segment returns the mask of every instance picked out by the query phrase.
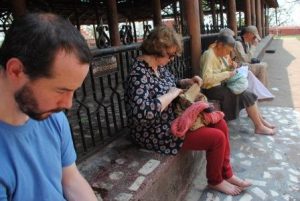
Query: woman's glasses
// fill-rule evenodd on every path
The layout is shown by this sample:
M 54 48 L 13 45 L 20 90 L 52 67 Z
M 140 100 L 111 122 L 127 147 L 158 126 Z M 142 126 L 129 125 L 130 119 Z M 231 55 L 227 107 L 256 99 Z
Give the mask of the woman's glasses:
M 171 60 L 175 58 L 177 54 L 175 53 L 177 52 L 171 53 L 167 52 L 168 58 Z

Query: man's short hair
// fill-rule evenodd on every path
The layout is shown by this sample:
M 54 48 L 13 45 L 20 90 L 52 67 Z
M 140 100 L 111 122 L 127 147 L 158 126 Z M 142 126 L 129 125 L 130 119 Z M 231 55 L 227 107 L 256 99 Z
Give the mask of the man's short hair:
M 82 64 L 90 62 L 91 54 L 88 46 L 85 40 L 78 30 L 67 20 L 54 14 L 48 13 L 31 13 L 14 20 L 10 28 L 6 33 L 3 43 L 0 49 L 0 64 L 5 70 L 7 61 L 12 58 L 18 58 L 23 63 L 25 72 L 29 77 L 31 79 L 36 79 L 42 77 L 51 77 L 51 67 L 54 61 L 56 55 L 59 50 L 63 50 L 67 53 L 74 53 Z

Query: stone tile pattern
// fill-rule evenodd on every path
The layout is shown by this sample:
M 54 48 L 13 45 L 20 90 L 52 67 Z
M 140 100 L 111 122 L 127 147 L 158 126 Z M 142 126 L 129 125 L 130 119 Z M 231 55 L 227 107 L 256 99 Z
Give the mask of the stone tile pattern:
M 91 180 L 91 184 L 96 194 L 100 194 L 103 200 L 106 201 L 112 200 L 119 201 L 128 201 L 133 200 L 134 196 L 139 189 L 144 185 L 145 181 L 145 176 L 151 174 L 157 168 L 160 163 L 160 161 L 165 159 L 162 155 L 156 154 L 152 152 L 150 153 L 145 150 L 141 150 L 128 148 L 128 146 L 132 146 L 132 144 L 128 144 L 119 148 L 116 152 L 112 154 L 110 153 L 105 156 L 108 163 L 98 167 L 99 170 L 95 176 Z
M 239 120 L 229 122 L 231 137 L 231 151 L 232 163 L 234 171 L 239 177 L 248 179 L 253 182 L 253 186 L 249 188 L 240 195 L 232 197 L 206 188 L 196 190 L 197 186 L 194 186 L 194 196 L 190 195 L 186 201 L 219 201 L 223 200 L 230 201 L 259 201 L 263 200 L 270 201 L 295 201 L 300 200 L 300 113 L 291 108 L 283 107 L 263 107 L 261 110 L 264 117 L 277 125 L 277 134 L 273 136 L 255 135 L 252 123 L 247 116 L 241 114 Z

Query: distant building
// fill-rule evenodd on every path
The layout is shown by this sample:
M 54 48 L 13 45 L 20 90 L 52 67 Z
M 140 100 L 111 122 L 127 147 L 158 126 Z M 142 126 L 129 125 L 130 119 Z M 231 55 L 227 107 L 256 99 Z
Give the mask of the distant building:
M 282 36 L 293 35 L 300 35 L 300 26 L 283 26 L 281 27 L 271 27 L 269 30 L 270 34 L 278 35 Z

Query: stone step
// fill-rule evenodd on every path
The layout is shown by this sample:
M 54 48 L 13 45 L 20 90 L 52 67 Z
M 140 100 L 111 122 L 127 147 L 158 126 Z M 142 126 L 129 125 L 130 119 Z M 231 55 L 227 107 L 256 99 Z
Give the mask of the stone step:
M 82 162 L 78 166 L 80 171 L 91 185 L 98 196 L 100 195 L 104 201 L 127 201 L 131 200 L 148 201 L 182 201 L 195 175 L 201 173 L 203 176 L 197 176 L 205 181 L 205 172 L 199 170 L 205 169 L 206 162 L 204 152 L 182 152 L 175 156 L 169 156 L 163 155 L 142 149 L 132 144 L 130 140 L 125 137 L 123 137 L 115 141 L 99 152 Z

